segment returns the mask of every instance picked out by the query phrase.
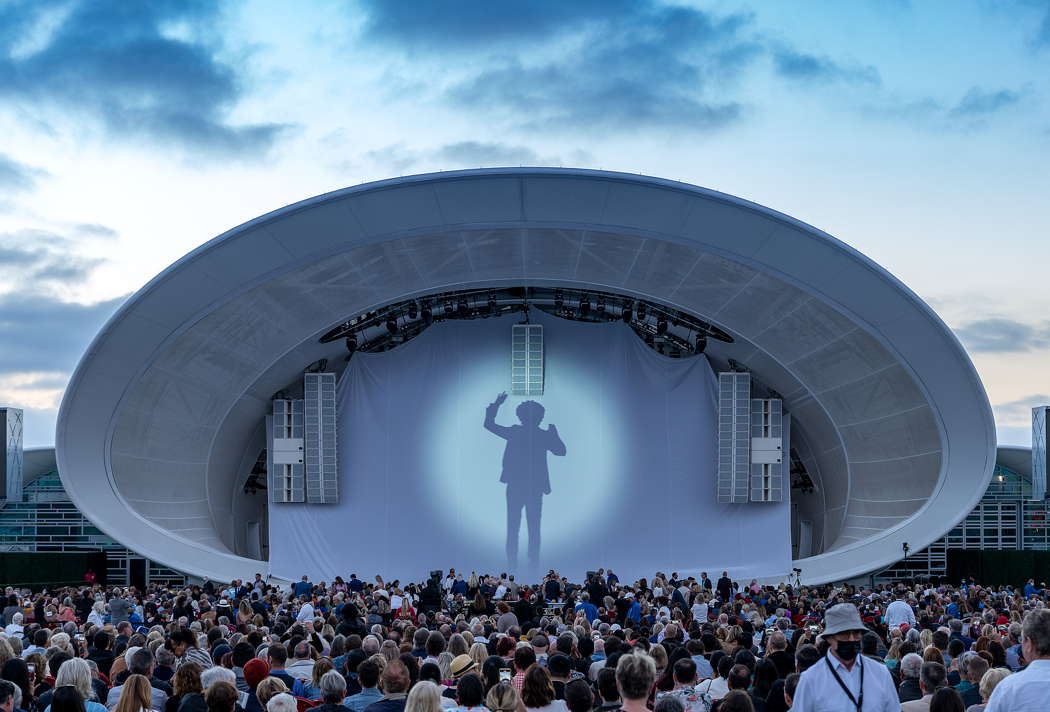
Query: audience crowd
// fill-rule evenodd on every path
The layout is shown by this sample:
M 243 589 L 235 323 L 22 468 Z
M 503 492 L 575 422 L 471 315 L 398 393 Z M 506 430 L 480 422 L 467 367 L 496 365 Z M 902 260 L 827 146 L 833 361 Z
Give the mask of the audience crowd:
M 423 584 L 351 578 L 315 583 L 305 577 L 288 587 L 256 578 L 222 585 L 207 580 L 187 587 L 109 588 L 96 584 L 34 592 L 7 588 L 0 623 L 0 712 L 376 712 L 729 712 L 838 711 L 1021 712 L 1050 709 L 1050 591 L 1030 580 L 1022 587 L 917 582 L 875 588 L 741 585 L 724 572 L 717 580 L 662 574 L 625 584 L 611 571 L 598 570 L 579 583 L 550 572 L 540 583 L 520 584 L 514 577 L 436 572 Z

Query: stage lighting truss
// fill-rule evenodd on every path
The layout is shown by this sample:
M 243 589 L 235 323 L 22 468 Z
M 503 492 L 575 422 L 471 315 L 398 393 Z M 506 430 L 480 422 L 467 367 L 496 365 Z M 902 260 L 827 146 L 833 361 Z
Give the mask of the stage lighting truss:
M 321 337 L 321 344 L 344 340 L 350 353 L 387 351 L 412 339 L 433 323 L 451 319 L 482 319 L 517 312 L 527 313 L 530 307 L 565 319 L 589 322 L 622 321 L 630 326 L 645 343 L 659 353 L 674 358 L 688 357 L 704 353 L 713 342 L 733 343 L 733 338 L 722 329 L 693 315 L 661 304 L 603 291 L 563 288 L 511 287 L 500 289 L 478 289 L 427 295 L 392 304 L 348 318 Z

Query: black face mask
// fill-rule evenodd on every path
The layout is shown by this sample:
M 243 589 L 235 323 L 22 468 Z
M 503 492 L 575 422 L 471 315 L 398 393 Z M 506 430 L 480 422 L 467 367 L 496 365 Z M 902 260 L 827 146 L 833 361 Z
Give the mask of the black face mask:
M 839 658 L 845 661 L 851 661 L 855 659 L 859 653 L 860 645 L 859 641 L 847 641 L 839 640 L 836 644 L 836 653 Z

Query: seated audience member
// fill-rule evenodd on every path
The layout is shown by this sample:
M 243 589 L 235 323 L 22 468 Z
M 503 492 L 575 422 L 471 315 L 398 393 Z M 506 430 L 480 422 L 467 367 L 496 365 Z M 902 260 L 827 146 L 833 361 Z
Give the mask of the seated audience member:
M 647 710 L 646 702 L 655 682 L 656 674 L 656 665 L 650 656 L 640 652 L 623 655 L 619 660 L 615 668 L 616 680 L 622 702 L 621 708 L 626 712 L 643 712 Z
M 923 696 L 916 700 L 902 703 L 901 708 L 902 712 L 928 712 L 934 694 L 947 684 L 947 673 L 944 665 L 934 662 L 924 662 L 921 668 L 919 683 Z
M 534 664 L 526 672 L 521 691 L 521 699 L 525 709 L 535 712 L 566 712 L 564 701 L 555 699 L 555 694 L 550 675 L 546 668 L 539 664 Z
M 400 660 L 395 660 L 388 663 L 383 670 L 380 677 L 380 687 L 383 693 L 383 697 L 363 709 L 367 712 L 404 712 L 410 681 L 408 669 Z
M 239 697 L 238 691 L 235 685 L 229 682 L 223 681 L 216 682 L 207 689 L 204 695 L 208 712 L 234 712 L 237 706 Z

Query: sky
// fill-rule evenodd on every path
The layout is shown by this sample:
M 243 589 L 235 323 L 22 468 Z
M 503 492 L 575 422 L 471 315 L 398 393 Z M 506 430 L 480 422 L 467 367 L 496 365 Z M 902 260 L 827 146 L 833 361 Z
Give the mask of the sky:
M 334 189 L 398 175 L 484 166 L 551 165 L 617 170 L 681 180 L 753 200 L 823 229 L 877 261 L 928 302 L 957 334 L 975 363 L 995 411 L 1000 444 L 1030 444 L 1030 407 L 1050 402 L 1050 115 L 1050 0 L 787 0 L 743 3 L 642 0 L 333 0 L 322 2 L 171 0 L 0 0 L 0 404 L 26 408 L 26 446 L 51 445 L 62 391 L 89 341 L 120 304 L 166 266 L 215 235 L 270 210 Z

